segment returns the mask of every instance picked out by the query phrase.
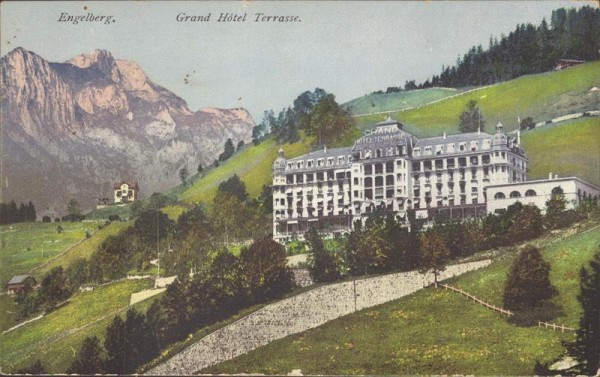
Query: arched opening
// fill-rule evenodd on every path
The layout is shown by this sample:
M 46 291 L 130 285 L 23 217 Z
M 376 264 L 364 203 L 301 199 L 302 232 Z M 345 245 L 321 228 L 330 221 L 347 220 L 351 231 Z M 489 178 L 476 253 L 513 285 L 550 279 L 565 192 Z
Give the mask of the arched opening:
M 564 193 L 563 189 L 559 186 L 556 187 L 551 190 L 552 197 L 564 194 Z
M 517 198 L 521 197 L 521 194 L 517 191 L 512 191 L 510 194 L 510 198 Z
M 530 189 L 526 191 L 525 194 L 526 197 L 536 196 L 537 195 L 536 191 L 535 191 L 531 189 Z
M 499 192 L 495 194 L 494 199 L 505 199 L 505 194 L 501 192 Z

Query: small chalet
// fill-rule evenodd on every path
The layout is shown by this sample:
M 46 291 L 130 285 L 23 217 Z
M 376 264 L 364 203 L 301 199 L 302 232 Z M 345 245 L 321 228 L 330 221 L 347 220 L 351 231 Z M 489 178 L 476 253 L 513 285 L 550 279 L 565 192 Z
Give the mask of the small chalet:
M 131 183 L 123 182 L 113 184 L 114 194 L 114 203 L 119 204 L 132 202 L 138 199 L 138 195 L 139 187 L 137 182 Z
M 34 278 L 30 275 L 18 275 L 11 278 L 9 282 L 7 283 L 6 290 L 9 295 L 16 295 L 33 289 L 37 284 Z
M 580 64 L 584 63 L 587 61 L 572 59 L 559 59 L 556 64 L 554 69 L 556 70 L 560 70 L 574 66 Z

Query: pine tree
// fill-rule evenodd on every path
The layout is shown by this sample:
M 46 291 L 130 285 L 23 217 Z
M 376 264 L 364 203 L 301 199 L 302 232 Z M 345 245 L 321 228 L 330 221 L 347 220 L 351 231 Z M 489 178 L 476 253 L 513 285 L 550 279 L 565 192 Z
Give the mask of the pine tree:
M 547 228 L 552 229 L 560 228 L 562 224 L 562 217 L 564 212 L 566 208 L 566 202 L 565 197 L 563 191 L 560 187 L 556 187 L 558 188 L 553 189 L 551 197 L 546 203 L 546 213 L 544 217 L 544 221 Z
M 483 131 L 485 124 L 482 114 L 480 110 L 477 106 L 477 101 L 473 100 L 469 100 L 466 105 L 463 111 L 459 117 L 459 128 L 461 132 L 466 133 L 471 132 L 475 132 L 479 130 Z
M 312 278 L 316 282 L 330 282 L 338 280 L 341 276 L 340 265 L 335 254 L 328 252 L 325 248 L 323 241 L 316 228 L 310 227 L 309 231 L 305 235 L 306 240 L 310 246 L 311 252 L 309 260 L 310 265 L 309 272 Z
M 600 367 L 600 249 L 598 249 L 594 257 L 590 263 L 590 269 L 582 268 L 580 272 L 580 283 L 581 291 L 577 298 L 581 305 L 583 310 L 580 319 L 575 341 L 571 343 L 566 344 L 569 354 L 579 361 L 579 372 L 588 375 L 594 375 Z
M 106 330 L 106 334 L 104 342 L 104 348 L 106 349 L 107 357 L 104 368 L 107 373 L 116 374 L 124 374 L 124 369 L 126 346 L 125 344 L 126 340 L 125 324 L 119 316 L 115 316 L 112 323 Z
M 93 336 L 94 337 L 86 337 L 81 346 L 76 359 L 67 370 L 67 374 L 79 374 L 90 375 L 103 373 L 103 362 L 100 356 L 101 348 L 100 343 L 97 337 Z
M 431 271 L 434 275 L 434 283 L 437 287 L 439 273 L 444 271 L 450 257 L 450 253 L 443 241 L 442 237 L 433 229 L 429 229 L 420 236 L 420 249 L 419 270 L 422 274 Z
M 524 310 L 533 308 L 542 302 L 549 299 L 557 294 L 557 290 L 552 285 L 549 278 L 550 272 L 550 265 L 542 257 L 538 249 L 531 245 L 527 245 L 520 253 L 513 263 L 508 274 L 504 289 L 503 300 L 504 307 L 513 310 Z

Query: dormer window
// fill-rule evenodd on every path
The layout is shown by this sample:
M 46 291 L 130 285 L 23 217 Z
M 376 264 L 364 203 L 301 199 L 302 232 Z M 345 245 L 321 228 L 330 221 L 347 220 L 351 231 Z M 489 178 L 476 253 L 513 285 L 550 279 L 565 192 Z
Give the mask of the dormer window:
M 419 148 L 414 148 L 414 151 L 413 149 L 414 156 L 420 156 L 421 154 L 421 149 Z
M 307 163 L 307 167 L 309 168 L 313 166 L 313 160 L 308 160 Z
M 464 143 L 460 143 L 459 146 L 459 151 L 465 151 L 466 147 L 466 143 L 462 142 Z
M 432 148 L 430 147 L 425 147 L 424 150 L 424 155 L 431 155 L 432 153 Z
M 323 159 L 318 159 L 317 162 L 317 166 L 319 167 L 323 166 Z

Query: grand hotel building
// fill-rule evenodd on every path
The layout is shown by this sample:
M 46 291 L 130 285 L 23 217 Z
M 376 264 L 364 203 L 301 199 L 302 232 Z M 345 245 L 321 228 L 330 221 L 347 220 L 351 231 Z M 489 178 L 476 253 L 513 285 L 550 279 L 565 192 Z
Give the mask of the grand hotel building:
M 273 167 L 273 238 L 281 243 L 293 237 L 301 238 L 312 224 L 328 234 L 349 231 L 356 220 L 362 220 L 377 209 L 392 211 L 406 220 L 408 210 L 413 209 L 417 218 L 431 219 L 438 213 L 454 218 L 466 218 L 486 215 L 486 188 L 494 185 L 521 184 L 527 180 L 527 158 L 520 146 L 519 133 L 515 139 L 504 132 L 502 124 L 497 124 L 495 135 L 479 132 L 419 139 L 404 130 L 401 122 L 388 118 L 385 122 L 378 123 L 351 147 L 318 150 L 296 158 L 286 160 L 281 149 Z

